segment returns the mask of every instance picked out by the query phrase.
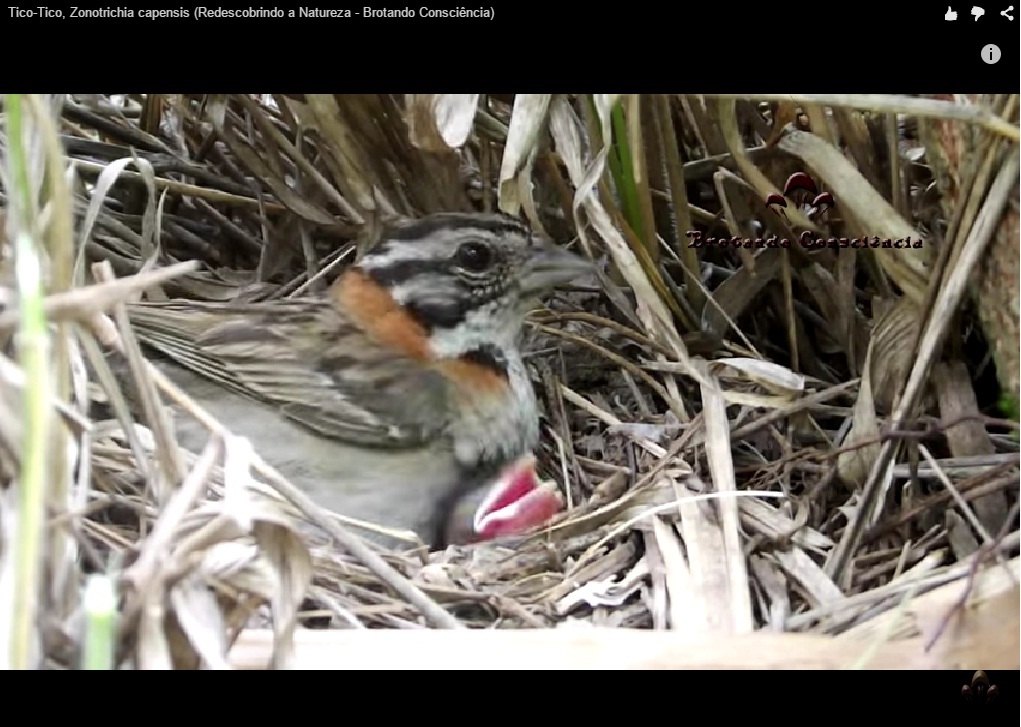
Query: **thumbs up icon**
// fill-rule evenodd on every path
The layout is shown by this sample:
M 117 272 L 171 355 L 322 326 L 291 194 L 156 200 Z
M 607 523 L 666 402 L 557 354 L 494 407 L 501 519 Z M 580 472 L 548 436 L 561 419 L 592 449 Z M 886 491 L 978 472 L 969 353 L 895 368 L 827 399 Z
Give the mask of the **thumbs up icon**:
M 958 13 L 951 8 L 953 7 L 948 6 L 948 9 L 945 15 L 945 21 L 954 21 L 958 18 Z

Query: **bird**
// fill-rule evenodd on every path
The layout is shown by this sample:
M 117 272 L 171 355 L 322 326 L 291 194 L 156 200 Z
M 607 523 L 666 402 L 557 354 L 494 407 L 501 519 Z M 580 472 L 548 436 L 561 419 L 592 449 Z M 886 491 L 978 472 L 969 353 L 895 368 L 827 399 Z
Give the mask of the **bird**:
M 426 545 L 438 549 L 519 534 L 549 520 L 563 505 L 554 488 L 538 486 L 533 451 L 539 440 L 538 405 L 519 345 L 525 317 L 539 298 L 561 285 L 593 273 L 592 261 L 559 247 L 515 217 L 498 213 L 449 212 L 385 224 L 376 241 L 320 295 L 254 302 L 144 301 L 129 305 L 131 326 L 143 345 L 161 355 L 160 369 L 233 433 L 249 438 L 256 452 L 320 505 L 343 516 L 415 533 Z M 209 437 L 204 427 L 189 418 L 175 417 L 178 442 L 187 449 L 199 452 Z M 381 544 L 395 546 L 393 538 L 366 533 Z

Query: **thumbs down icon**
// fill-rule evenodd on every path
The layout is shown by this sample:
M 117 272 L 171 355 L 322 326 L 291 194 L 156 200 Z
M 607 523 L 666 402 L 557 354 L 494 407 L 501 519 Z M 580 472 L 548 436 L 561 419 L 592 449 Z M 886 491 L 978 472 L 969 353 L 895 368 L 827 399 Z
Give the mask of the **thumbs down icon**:
M 981 17 L 985 15 L 985 11 L 982 7 L 976 6 L 972 6 L 971 10 L 971 14 L 976 22 Z

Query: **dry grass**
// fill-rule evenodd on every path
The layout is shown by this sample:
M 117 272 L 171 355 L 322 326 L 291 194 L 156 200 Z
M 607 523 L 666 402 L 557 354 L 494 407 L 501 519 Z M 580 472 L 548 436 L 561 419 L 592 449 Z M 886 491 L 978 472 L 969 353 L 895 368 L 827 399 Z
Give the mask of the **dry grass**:
M 762 99 L 689 96 L 148 96 L 5 99 L 3 132 L 5 233 L 0 246 L 0 629 L 3 665 L 62 667 L 104 663 L 103 610 L 115 596 L 114 660 L 142 668 L 231 666 L 230 647 L 244 630 L 242 664 L 307 665 L 294 629 L 327 623 L 342 628 L 540 628 L 581 621 L 600 627 L 669 630 L 690 641 L 791 637 L 792 664 L 838 667 L 882 665 L 909 653 L 920 666 L 981 668 L 995 628 L 1017 643 L 1018 485 L 1018 98 L 841 96 Z M 528 338 L 546 421 L 540 462 L 566 495 L 569 511 L 545 531 L 519 541 L 436 553 L 383 551 L 359 537 L 357 528 L 330 518 L 147 363 L 123 304 L 139 298 L 274 299 L 323 291 L 383 217 L 473 208 L 524 214 L 537 227 L 603 261 L 600 289 L 561 292 L 530 320 Z M 920 249 L 688 248 L 686 230 L 719 237 L 794 237 L 793 227 L 826 236 L 923 240 Z M 806 171 L 837 200 L 833 210 L 809 217 L 791 203 L 781 219 L 763 201 L 796 171 Z M 209 426 L 209 446 L 197 456 L 178 449 L 164 412 L 167 401 L 183 406 Z M 565 637 L 537 635 L 533 646 L 609 665 L 627 631 L 603 649 Z M 950 613 L 995 573 L 987 612 L 970 600 L 971 642 Z M 109 363 L 109 356 L 125 358 L 143 403 L 131 412 Z M 907 629 L 880 624 L 921 605 L 930 591 L 927 622 Z M 707 666 L 646 655 L 628 665 Z M 448 633 L 450 666 L 467 640 Z M 999 255 L 1016 266 L 993 273 L 984 262 Z M 1003 597 L 1014 603 L 1012 627 L 1003 630 Z M 406 646 L 436 654 L 435 639 Z M 732 665 L 733 649 L 711 665 Z M 863 647 L 840 651 L 851 636 Z M 33 264 L 43 273 L 33 294 Z

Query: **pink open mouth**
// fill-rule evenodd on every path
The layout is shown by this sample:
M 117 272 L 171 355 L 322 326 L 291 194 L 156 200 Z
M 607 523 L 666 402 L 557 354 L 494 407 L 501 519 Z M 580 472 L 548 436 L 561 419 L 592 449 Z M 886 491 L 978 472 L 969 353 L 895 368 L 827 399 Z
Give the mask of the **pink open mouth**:
M 534 467 L 534 461 L 529 458 L 516 464 L 500 477 L 476 512 L 473 523 L 475 534 L 478 540 L 486 540 L 504 536 L 521 534 L 548 521 L 562 509 L 563 503 L 552 482 L 540 486 Z

